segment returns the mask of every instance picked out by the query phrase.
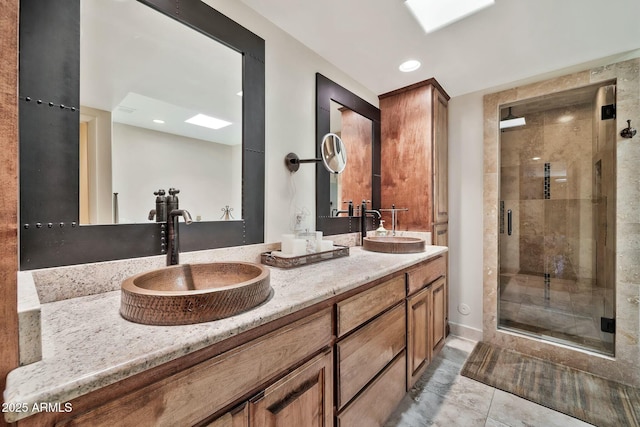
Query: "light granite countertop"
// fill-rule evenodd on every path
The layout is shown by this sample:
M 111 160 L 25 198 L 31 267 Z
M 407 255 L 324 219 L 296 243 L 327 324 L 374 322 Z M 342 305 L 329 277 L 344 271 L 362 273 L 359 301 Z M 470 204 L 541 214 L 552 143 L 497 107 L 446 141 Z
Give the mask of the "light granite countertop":
M 350 256 L 288 270 L 270 267 L 273 294 L 268 301 L 254 309 L 226 319 L 200 324 L 180 326 L 149 326 L 126 321 L 119 314 L 120 290 L 42 304 L 42 360 L 16 369 L 9 373 L 3 399 L 8 406 L 19 404 L 30 410 L 26 412 L 6 412 L 5 417 L 8 422 L 14 422 L 29 415 L 32 406 L 45 402 L 65 402 L 213 344 L 250 329 L 279 318 L 425 260 L 446 252 L 447 247 L 427 246 L 425 252 L 413 254 L 388 254 L 364 251 L 361 247 L 351 247 Z

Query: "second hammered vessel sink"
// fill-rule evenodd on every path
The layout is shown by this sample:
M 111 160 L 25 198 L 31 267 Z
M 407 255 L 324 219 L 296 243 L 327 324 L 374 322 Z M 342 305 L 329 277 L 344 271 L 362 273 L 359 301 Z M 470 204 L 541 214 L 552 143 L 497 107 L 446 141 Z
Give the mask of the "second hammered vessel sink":
M 373 236 L 363 238 L 363 248 L 370 251 L 399 254 L 404 253 L 414 253 L 423 252 L 425 249 L 425 240 L 420 238 L 400 236 Z
M 138 323 L 153 325 L 178 325 L 200 323 L 225 318 L 253 308 L 265 301 L 271 294 L 269 269 L 259 264 L 244 262 L 214 262 L 199 264 L 183 264 L 162 268 L 130 277 L 123 282 L 121 288 L 121 304 L 120 313 L 125 319 Z

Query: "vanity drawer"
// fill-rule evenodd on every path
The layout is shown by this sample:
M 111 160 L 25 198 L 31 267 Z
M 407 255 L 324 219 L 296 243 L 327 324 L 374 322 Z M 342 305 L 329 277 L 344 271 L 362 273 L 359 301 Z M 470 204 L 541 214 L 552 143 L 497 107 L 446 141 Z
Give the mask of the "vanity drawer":
M 421 289 L 425 286 L 431 283 L 440 277 L 446 275 L 446 260 L 445 256 L 439 256 L 439 257 L 421 266 L 411 270 L 407 274 L 407 294 L 409 295 Z
M 354 329 L 361 324 L 374 317 L 386 309 L 401 301 L 405 298 L 405 279 L 404 275 L 400 275 L 343 301 L 337 303 L 337 336 L 340 337 Z
M 390 365 L 353 401 L 337 417 L 337 427 L 360 427 L 365 426 L 369 427 L 382 426 L 387 419 L 393 412 L 405 394 L 406 355 L 403 350 Z
M 339 410 L 349 401 L 399 353 L 405 348 L 406 319 L 405 312 L 405 303 L 403 302 L 360 329 L 337 344 L 337 363 L 338 377 L 337 400 Z

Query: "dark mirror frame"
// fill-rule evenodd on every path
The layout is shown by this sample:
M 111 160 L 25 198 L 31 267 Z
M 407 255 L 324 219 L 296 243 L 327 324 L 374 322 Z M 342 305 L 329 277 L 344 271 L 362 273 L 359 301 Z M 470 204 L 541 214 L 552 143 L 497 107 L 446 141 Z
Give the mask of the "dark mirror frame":
M 323 136 L 330 132 L 330 101 L 332 100 L 371 120 L 372 124 L 372 162 L 371 166 L 372 184 L 371 204 L 368 205 L 368 209 L 380 209 L 381 203 L 381 114 L 379 109 L 358 96 L 319 73 L 316 74 L 316 158 L 321 157 L 321 145 Z M 316 229 L 327 235 L 360 232 L 360 222 L 358 217 L 332 217 L 330 203 L 330 173 L 321 165 L 316 167 Z M 367 223 L 367 228 L 371 222 L 371 227 L 375 227 L 375 220 L 371 219 Z M 354 205 L 359 206 L 363 200 L 354 200 Z M 348 142 L 345 142 L 348 158 Z M 338 210 L 346 207 L 337 207 Z
M 79 225 L 79 152 L 80 0 L 54 1 L 20 0 L 19 142 L 20 190 L 20 270 L 158 255 L 164 253 L 166 223 L 97 225 Z M 265 108 L 265 44 L 264 40 L 199 0 L 137 0 L 241 53 L 243 57 L 243 101 L 242 220 L 230 221 L 195 222 L 188 226 L 180 224 L 180 246 L 183 252 L 264 242 Z M 153 209 L 155 197 L 150 193 L 149 204 Z

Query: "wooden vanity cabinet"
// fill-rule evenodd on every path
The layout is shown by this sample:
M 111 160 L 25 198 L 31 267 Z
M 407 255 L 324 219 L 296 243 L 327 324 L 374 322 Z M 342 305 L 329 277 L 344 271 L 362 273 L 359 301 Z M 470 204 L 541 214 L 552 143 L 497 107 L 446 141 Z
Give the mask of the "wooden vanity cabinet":
M 382 425 L 395 408 L 405 393 L 406 348 L 406 311 L 405 306 L 406 284 L 403 273 L 336 304 L 338 339 L 336 345 L 336 421 L 339 427 L 353 427 Z
M 190 425 L 214 427 L 333 427 L 381 426 L 395 409 L 409 388 L 413 386 L 445 341 L 446 327 L 446 254 L 380 279 L 290 316 L 253 329 L 229 342 L 225 341 L 168 363 L 93 392 L 72 401 L 74 412 L 67 414 L 39 413 L 18 421 L 17 426 L 109 426 L 115 425 L 131 426 L 146 425 L 163 426 Z
M 407 390 L 414 386 L 429 364 L 444 345 L 446 336 L 446 256 L 441 256 L 407 272 L 407 376 Z
M 122 389 L 122 393 L 115 399 L 78 413 L 81 405 L 75 405 L 70 418 L 52 421 L 40 418 L 49 414 L 37 414 L 20 421 L 17 425 L 96 426 L 111 426 L 115 423 L 124 426 L 138 426 L 142 422 L 156 426 L 204 425 L 220 411 L 264 390 L 264 397 L 269 403 L 265 409 L 275 413 L 290 414 L 307 419 L 314 417 L 320 409 L 323 417 L 332 412 L 329 406 L 301 405 L 308 402 L 310 394 L 333 404 L 332 364 L 331 345 L 333 341 L 332 310 L 327 308 L 251 340 L 219 355 L 187 368 L 182 369 L 178 372 L 134 390 Z M 244 410 L 225 414 L 210 425 L 238 427 L 246 425 Z M 302 394 L 298 398 L 278 399 L 280 390 L 293 390 Z M 249 408 L 257 415 L 261 412 L 252 407 L 258 404 L 259 400 L 250 402 Z M 310 358 L 314 359 L 296 370 L 290 370 Z M 303 387 L 298 389 L 299 379 L 306 375 Z M 262 425 L 287 425 L 282 423 L 271 424 L 267 423 Z M 321 356 L 313 357 L 322 351 Z
M 403 300 L 402 302 L 358 330 L 348 337 L 336 344 L 339 384 L 336 397 L 338 410 L 342 408 L 397 355 L 405 349 L 405 308 Z

